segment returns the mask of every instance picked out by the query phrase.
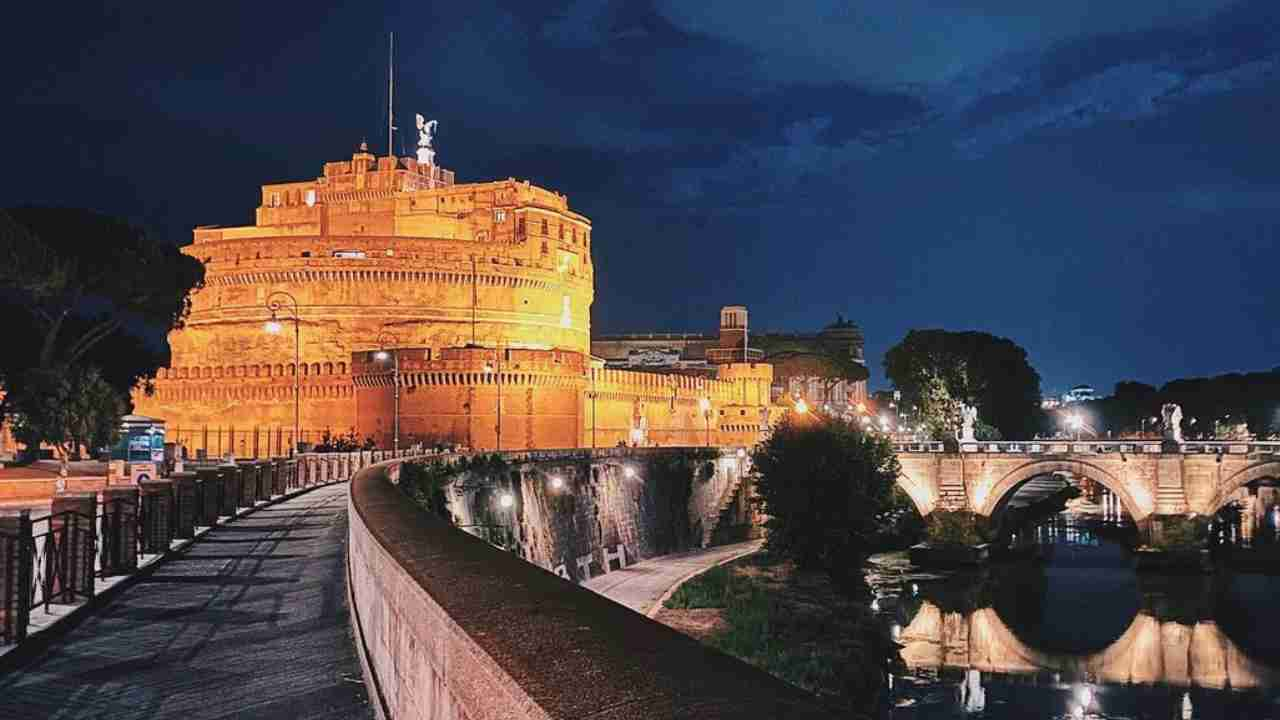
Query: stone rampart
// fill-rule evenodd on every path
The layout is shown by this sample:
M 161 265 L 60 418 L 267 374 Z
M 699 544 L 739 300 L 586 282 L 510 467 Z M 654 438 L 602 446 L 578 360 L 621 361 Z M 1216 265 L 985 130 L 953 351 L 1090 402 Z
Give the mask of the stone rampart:
M 374 704 L 382 718 L 455 717 L 550 718 L 604 717 L 795 718 L 830 717 L 811 697 L 784 682 L 495 547 L 414 506 L 389 480 L 400 468 L 393 462 L 362 470 L 351 483 L 348 562 L 351 612 Z

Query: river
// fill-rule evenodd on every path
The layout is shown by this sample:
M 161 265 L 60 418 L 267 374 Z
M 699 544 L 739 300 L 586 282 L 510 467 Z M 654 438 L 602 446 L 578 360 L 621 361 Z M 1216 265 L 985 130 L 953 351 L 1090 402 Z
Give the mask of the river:
M 877 597 L 873 606 L 885 619 L 902 648 L 905 670 L 891 675 L 891 705 L 886 716 L 895 720 L 946 718 L 1047 718 L 1280 720 L 1280 624 L 1280 577 L 1226 572 L 1210 575 L 1140 575 L 1133 570 L 1123 539 L 1110 540 L 1058 518 L 1056 529 L 1038 529 L 1039 562 L 997 563 L 977 572 L 931 573 L 913 567 L 902 552 L 873 557 L 869 578 Z

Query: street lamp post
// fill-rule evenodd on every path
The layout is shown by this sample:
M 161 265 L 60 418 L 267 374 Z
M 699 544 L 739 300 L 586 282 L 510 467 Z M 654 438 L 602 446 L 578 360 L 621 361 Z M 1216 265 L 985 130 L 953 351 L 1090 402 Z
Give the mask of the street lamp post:
M 263 328 L 270 334 L 278 334 L 283 330 L 278 318 L 281 312 L 287 310 L 293 314 L 291 318 L 294 324 L 295 332 L 295 363 L 294 367 L 295 387 L 294 399 L 295 409 L 293 441 L 290 450 L 291 457 L 296 453 L 297 446 L 300 441 L 300 379 L 301 373 L 300 350 L 300 319 L 297 300 L 290 293 L 278 290 L 271 293 L 266 300 L 266 306 L 272 315 Z M 287 300 L 288 305 L 284 304 Z
M 709 399 L 705 397 L 699 399 L 699 407 L 704 416 L 706 431 L 706 438 L 705 443 L 708 448 L 710 445 L 710 434 L 709 423 L 711 415 L 711 404 Z
M 398 454 L 399 444 L 399 425 L 400 383 L 399 358 L 399 338 L 385 329 L 380 332 L 375 344 L 380 348 L 374 356 L 381 361 L 388 359 L 388 353 L 384 339 L 390 339 L 395 346 L 391 354 L 393 361 L 393 452 Z
M 486 362 L 484 368 L 487 373 L 492 372 L 496 373 L 497 392 L 496 419 L 496 451 L 501 452 L 502 412 L 502 388 L 501 359 L 502 349 L 498 348 L 495 354 L 495 363 Z

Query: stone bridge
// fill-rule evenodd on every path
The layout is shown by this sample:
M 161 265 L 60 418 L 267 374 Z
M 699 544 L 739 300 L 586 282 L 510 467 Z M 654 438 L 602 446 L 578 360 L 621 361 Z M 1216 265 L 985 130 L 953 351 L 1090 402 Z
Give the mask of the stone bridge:
M 955 510 L 966 509 L 988 517 L 999 511 L 1017 488 L 1032 478 L 1058 473 L 1096 481 L 1116 496 L 1135 522 L 1139 523 L 1165 515 L 1212 514 L 1234 499 L 1248 506 L 1256 498 L 1258 485 L 1275 485 L 1280 479 L 1280 442 L 1174 442 L 1155 440 L 1107 441 L 1071 441 L 1047 440 L 1026 442 L 961 442 L 948 448 L 941 442 L 895 443 L 901 468 L 900 486 L 908 493 L 923 516 L 937 509 Z

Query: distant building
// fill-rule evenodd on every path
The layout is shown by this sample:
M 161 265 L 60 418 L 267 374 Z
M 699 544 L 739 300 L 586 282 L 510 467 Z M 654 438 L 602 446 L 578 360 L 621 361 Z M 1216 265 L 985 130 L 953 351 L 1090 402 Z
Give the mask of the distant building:
M 1080 402 L 1090 401 L 1096 399 L 1096 390 L 1091 386 L 1086 384 L 1082 384 L 1074 387 L 1061 396 L 1061 404 L 1065 405 Z
M 811 407 L 838 414 L 852 412 L 867 400 L 862 332 L 855 323 L 838 316 L 836 321 L 815 333 L 769 333 L 749 334 L 746 306 L 726 306 L 721 309 L 719 335 L 700 333 L 638 333 L 593 336 L 591 344 L 592 354 L 604 360 L 607 367 L 623 369 L 644 369 L 693 374 L 713 373 L 718 366 L 728 363 L 764 362 L 774 366 L 771 401 L 793 403 L 802 399 Z M 844 357 L 855 370 L 850 376 L 840 377 L 830 361 L 834 357 Z

